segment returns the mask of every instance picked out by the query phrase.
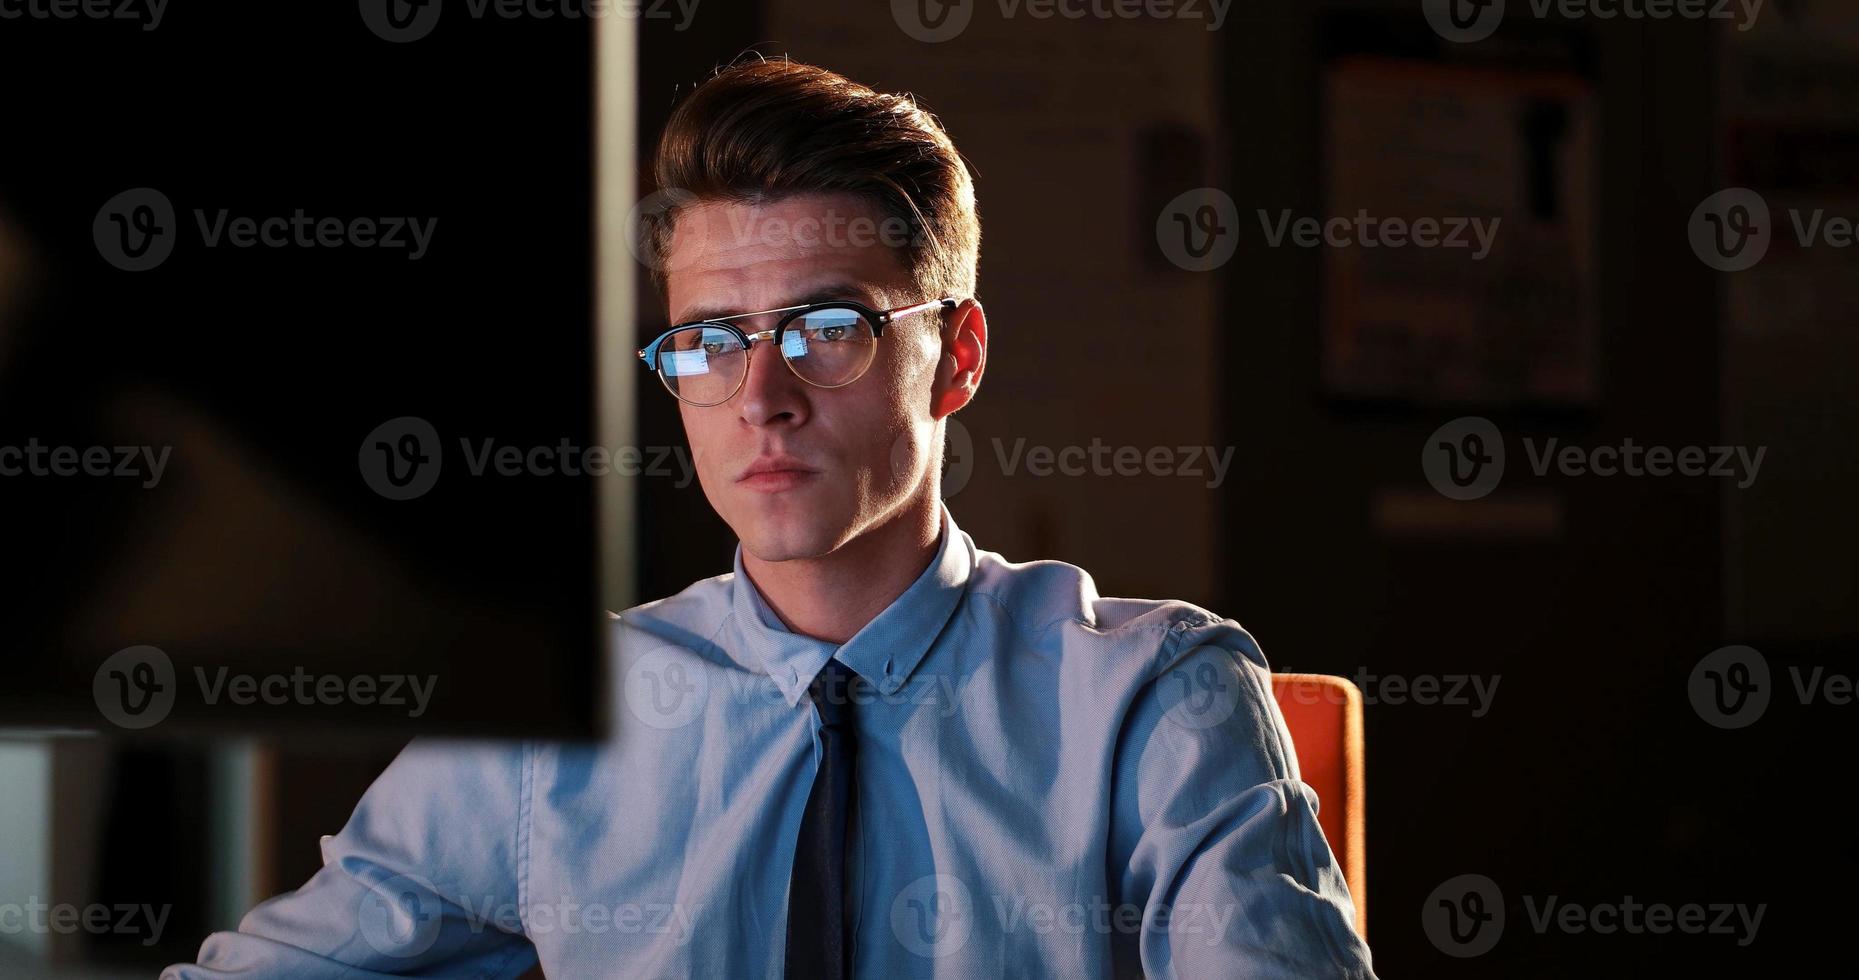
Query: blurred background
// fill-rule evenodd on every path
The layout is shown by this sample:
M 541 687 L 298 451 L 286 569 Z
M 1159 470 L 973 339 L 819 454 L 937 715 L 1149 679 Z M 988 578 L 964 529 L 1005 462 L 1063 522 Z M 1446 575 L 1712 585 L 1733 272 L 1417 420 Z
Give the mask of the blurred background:
M 1646 3 L 1419 0 L 1262 5 L 1191 2 L 656 0 L 591 18 L 446 3 L 436 23 L 333 4 L 321 10 L 176 7 L 157 22 L 44 15 L 0 20 L 0 74 L 25 114 L 0 158 L 0 363 L 5 435 L 113 431 L 103 405 L 155 374 L 235 434 L 227 459 L 277 463 L 278 493 L 181 469 L 175 484 L 220 488 L 221 505 L 190 496 L 195 551 L 154 564 L 115 561 L 111 541 L 145 526 L 144 500 L 1 474 L 16 608 L 60 610 L 8 645 L 0 747 L 0 910 L 38 903 L 166 908 L 161 929 L 0 928 L 0 974 L 151 975 L 262 899 L 302 883 L 368 783 L 414 733 L 597 736 L 597 611 L 660 597 L 727 569 L 735 543 L 683 465 L 676 403 L 655 385 L 604 368 L 664 328 L 644 270 L 617 241 L 658 131 L 681 93 L 745 51 L 818 63 L 882 90 L 912 92 L 941 119 L 976 172 L 991 353 L 981 396 L 952 422 L 944 498 L 978 545 L 1016 561 L 1056 557 L 1090 570 L 1103 595 L 1185 598 L 1247 625 L 1276 669 L 1350 676 L 1366 700 L 1369 939 L 1382 977 L 1848 973 L 1841 886 L 1859 867 L 1842 812 L 1859 642 L 1859 263 L 1859 2 Z M 437 644 L 356 626 L 407 671 L 445 679 L 450 713 L 426 721 L 333 710 L 186 713 L 142 731 L 98 717 L 91 676 L 116 640 L 66 648 L 130 589 L 235 611 L 230 619 L 122 618 L 179 637 L 250 628 L 243 654 L 258 659 L 343 631 L 345 570 L 421 563 L 412 597 L 435 623 L 474 607 L 487 628 Z M 409 263 L 309 250 L 125 272 L 92 239 L 114 194 L 163 186 L 179 205 L 442 215 L 431 256 Z M 479 480 L 397 509 L 357 468 L 353 449 L 375 423 L 408 414 L 514 445 L 632 445 L 664 464 L 634 477 Z M 1551 902 L 1591 911 L 1633 904 L 1761 907 L 1759 928 L 1604 931 L 1539 914 Z M 245 545 L 255 566 L 280 548 L 319 552 L 253 596 L 243 567 L 179 587 L 222 538 Z M 1507 916 L 1488 949 L 1431 929 L 1474 874 Z M 225 506 L 277 498 L 250 526 L 291 531 L 284 539 L 228 532 Z M 177 414 L 122 412 L 182 448 L 195 444 Z M 333 526 L 386 552 L 311 548 Z

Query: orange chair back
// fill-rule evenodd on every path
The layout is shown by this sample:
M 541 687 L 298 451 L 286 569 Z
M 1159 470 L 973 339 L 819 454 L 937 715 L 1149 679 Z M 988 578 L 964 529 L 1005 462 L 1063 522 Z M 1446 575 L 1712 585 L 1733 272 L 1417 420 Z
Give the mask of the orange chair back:
M 1319 823 L 1339 863 L 1354 902 L 1357 932 L 1366 939 L 1366 847 L 1364 817 L 1364 762 L 1362 697 L 1360 691 L 1346 678 L 1326 675 L 1281 673 L 1272 675 L 1274 694 L 1291 735 L 1302 779 L 1319 797 Z

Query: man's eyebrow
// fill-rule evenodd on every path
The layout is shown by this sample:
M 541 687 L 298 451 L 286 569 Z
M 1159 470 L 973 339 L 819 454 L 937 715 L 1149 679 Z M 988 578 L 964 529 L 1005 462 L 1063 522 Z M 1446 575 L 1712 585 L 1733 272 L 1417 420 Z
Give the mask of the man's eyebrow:
M 781 308 L 844 300 L 855 301 L 874 308 L 882 305 L 869 285 L 846 281 L 814 288 L 769 308 Z M 701 305 L 687 311 L 674 322 L 689 323 L 760 311 Z

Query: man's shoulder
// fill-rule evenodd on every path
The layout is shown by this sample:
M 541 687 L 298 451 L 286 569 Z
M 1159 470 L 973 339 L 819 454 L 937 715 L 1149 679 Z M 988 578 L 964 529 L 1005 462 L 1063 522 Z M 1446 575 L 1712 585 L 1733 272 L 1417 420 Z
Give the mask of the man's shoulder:
M 1040 631 L 1065 626 L 1081 627 L 1099 633 L 1153 630 L 1162 632 L 1221 623 L 1225 618 L 1186 600 L 1102 596 L 1088 570 L 1060 560 L 1009 561 L 995 552 L 979 551 L 969 595 L 997 604 L 1024 629 Z
M 716 630 L 732 612 L 731 594 L 735 573 L 731 571 L 696 581 L 675 594 L 639 604 L 609 615 L 620 628 L 639 629 L 654 633 L 675 632 L 698 632 L 707 637 Z

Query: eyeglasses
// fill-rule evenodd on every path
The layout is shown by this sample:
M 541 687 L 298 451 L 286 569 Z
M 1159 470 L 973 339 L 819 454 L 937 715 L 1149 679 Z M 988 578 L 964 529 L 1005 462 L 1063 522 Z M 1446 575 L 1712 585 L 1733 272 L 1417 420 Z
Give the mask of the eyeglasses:
M 668 391 L 684 403 L 697 407 L 711 407 L 728 401 L 742 386 L 748 374 L 751 349 L 758 341 L 772 340 L 790 370 L 805 383 L 826 389 L 849 385 L 864 374 L 875 359 L 876 341 L 895 320 L 922 312 L 957 308 L 958 299 L 946 298 L 879 312 L 856 302 L 841 301 L 807 304 L 678 324 L 636 353 L 646 366 L 656 372 Z M 750 334 L 727 321 L 782 313 L 774 328 Z

